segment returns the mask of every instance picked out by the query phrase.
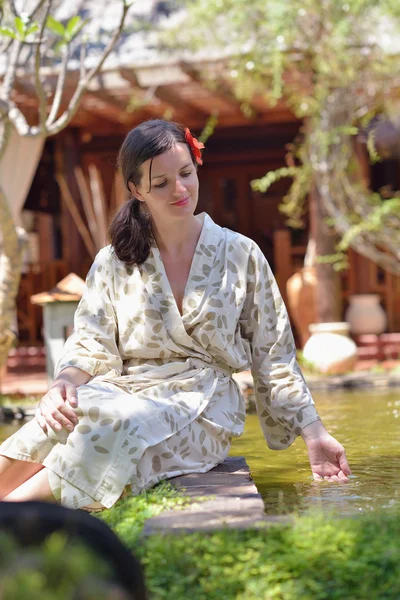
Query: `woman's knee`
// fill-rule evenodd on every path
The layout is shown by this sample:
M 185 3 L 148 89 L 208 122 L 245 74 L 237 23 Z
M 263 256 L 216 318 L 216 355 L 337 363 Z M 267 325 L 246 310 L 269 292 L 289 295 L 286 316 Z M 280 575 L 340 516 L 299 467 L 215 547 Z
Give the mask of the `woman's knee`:
M 11 458 L 1 455 L 0 458 L 0 500 L 10 493 L 41 470 L 43 469 L 43 465 L 39 463 L 35 463 Z

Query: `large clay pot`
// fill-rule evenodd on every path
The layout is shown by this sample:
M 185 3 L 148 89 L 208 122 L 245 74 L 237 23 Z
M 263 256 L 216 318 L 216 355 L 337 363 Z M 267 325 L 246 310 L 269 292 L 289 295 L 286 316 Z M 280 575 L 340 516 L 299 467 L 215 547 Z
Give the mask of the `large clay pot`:
M 310 325 L 311 337 L 304 346 L 303 355 L 304 359 L 318 371 L 325 374 L 343 374 L 349 372 L 354 368 L 357 358 L 357 349 L 355 343 L 348 337 L 349 331 L 349 327 L 348 323 L 342 322 L 336 322 L 332 323 L 322 323 Z
M 350 296 L 349 300 L 350 304 L 346 311 L 345 316 L 346 320 L 349 324 L 352 335 L 374 334 L 379 335 L 385 331 L 387 323 L 387 317 L 380 303 L 380 298 L 378 294 L 359 294 Z
M 286 287 L 287 291 L 288 304 L 291 316 L 300 340 L 302 349 L 310 336 L 309 325 L 316 322 L 317 307 L 316 300 L 317 276 L 315 267 L 304 267 L 288 279 Z

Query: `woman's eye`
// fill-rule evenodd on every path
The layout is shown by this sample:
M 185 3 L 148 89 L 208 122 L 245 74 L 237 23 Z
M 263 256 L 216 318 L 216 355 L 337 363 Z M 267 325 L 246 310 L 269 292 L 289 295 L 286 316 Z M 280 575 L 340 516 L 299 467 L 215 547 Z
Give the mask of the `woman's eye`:
M 163 182 L 163 183 L 155 185 L 156 188 L 161 188 L 165 186 L 166 184 L 166 182 Z
M 191 174 L 191 170 L 190 172 L 187 172 L 180 174 L 184 177 L 189 177 Z

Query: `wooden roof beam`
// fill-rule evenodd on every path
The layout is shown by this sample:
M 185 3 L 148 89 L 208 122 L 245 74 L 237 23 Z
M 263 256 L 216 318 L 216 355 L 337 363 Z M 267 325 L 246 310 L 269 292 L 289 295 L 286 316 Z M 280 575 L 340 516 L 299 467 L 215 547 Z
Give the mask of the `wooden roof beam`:
M 181 61 L 180 64 L 181 69 L 195 82 L 208 89 L 213 96 L 217 97 L 243 116 L 244 114 L 241 108 L 241 103 L 226 82 L 219 77 L 215 82 L 215 87 L 207 86 L 207 80 L 203 77 L 198 69 L 185 61 Z M 259 118 L 261 114 L 251 103 L 246 103 L 250 106 L 252 113 L 250 120 L 255 120 Z
M 147 112 L 150 117 L 155 117 L 150 109 L 146 110 L 146 106 L 149 106 L 152 102 L 152 100 L 154 95 L 152 90 L 146 90 L 141 87 L 134 71 L 128 68 L 120 68 L 119 73 L 121 77 L 131 84 L 132 88 L 132 94 L 138 96 L 138 108 L 140 108 Z M 139 103 L 142 102 L 142 105 Z
M 83 99 L 83 104 L 88 111 L 92 111 L 103 116 L 105 119 L 121 123 L 126 122 L 129 118 L 126 108 L 119 103 L 109 94 L 101 90 L 85 92 Z
M 161 101 L 185 116 L 189 120 L 202 120 L 206 121 L 210 116 L 209 112 L 191 104 L 187 99 L 183 99 L 171 86 L 158 86 L 154 93 Z
M 192 104 L 188 100 L 181 98 L 177 92 L 172 87 L 172 85 L 164 85 L 160 86 L 155 86 L 152 90 L 152 95 L 168 107 L 191 121 L 204 121 L 210 117 L 208 112 L 197 107 Z M 134 91 L 142 94 L 143 98 L 149 97 L 149 90 L 146 90 L 141 87 L 135 74 L 132 70 L 124 68 L 119 71 L 121 76 L 132 84 Z

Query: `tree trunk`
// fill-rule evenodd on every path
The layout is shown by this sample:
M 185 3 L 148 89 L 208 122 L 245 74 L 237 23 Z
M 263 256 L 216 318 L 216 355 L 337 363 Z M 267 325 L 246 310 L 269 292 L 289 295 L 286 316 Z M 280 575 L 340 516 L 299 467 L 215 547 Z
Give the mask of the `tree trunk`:
M 23 255 L 26 245 L 26 232 L 21 228 L 16 229 L 4 191 L 0 185 L 0 221 L 3 247 L 0 256 L 0 369 L 5 365 L 9 350 L 16 336 L 11 329 L 13 318 L 15 313 L 16 299 L 18 291 L 21 273 Z
M 316 301 L 317 323 L 342 321 L 342 305 L 341 282 L 340 276 L 338 272 L 334 270 L 332 265 L 328 264 L 321 264 L 317 262 L 315 266 L 317 275 Z M 317 257 L 335 254 L 336 237 L 333 231 L 325 222 L 327 215 L 322 205 L 317 188 L 313 184 L 310 195 L 310 236 L 315 242 L 315 251 Z

